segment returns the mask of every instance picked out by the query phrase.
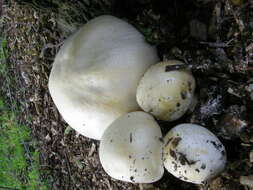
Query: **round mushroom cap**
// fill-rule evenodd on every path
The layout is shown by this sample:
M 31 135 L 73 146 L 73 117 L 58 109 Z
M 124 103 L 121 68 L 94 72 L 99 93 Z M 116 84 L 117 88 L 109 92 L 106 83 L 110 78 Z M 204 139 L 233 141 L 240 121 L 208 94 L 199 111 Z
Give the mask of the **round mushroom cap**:
M 164 165 L 167 170 L 176 177 L 184 181 L 185 181 L 197 184 L 203 184 L 217 176 L 224 169 L 226 162 L 226 152 L 224 147 L 217 137 L 215 135 L 205 128 L 195 124 L 180 124 L 170 130 L 164 139 L 164 154 L 163 152 Z
M 151 183 L 160 179 L 164 172 L 162 157 L 162 136 L 160 128 L 152 116 L 144 112 L 133 112 L 122 116 L 112 123 L 106 130 L 102 137 L 100 144 L 99 153 L 100 161 L 107 174 L 116 179 L 129 182 L 138 183 Z
M 168 121 L 173 121 L 179 118 L 184 114 L 185 114 L 191 104 L 194 95 L 195 85 L 195 80 L 190 71 L 186 70 L 177 70 L 175 65 L 180 65 L 184 63 L 174 60 L 170 60 L 172 61 L 163 62 L 153 65 L 146 71 L 139 84 L 137 90 L 136 98 L 139 105 L 143 110 L 154 115 L 158 119 Z M 170 67 L 174 67 L 174 69 L 167 69 Z
M 67 39 L 55 58 L 49 79 L 49 90 L 53 100 L 60 113 L 66 122 L 79 133 L 87 137 L 95 139 L 100 139 L 105 129 L 116 119 L 123 114 L 140 109 L 136 101 L 136 88 L 141 77 L 149 66 L 158 60 L 156 49 L 145 42 L 143 35 L 137 31 L 134 27 L 124 21 L 112 16 L 100 16 L 90 21 L 72 36 Z

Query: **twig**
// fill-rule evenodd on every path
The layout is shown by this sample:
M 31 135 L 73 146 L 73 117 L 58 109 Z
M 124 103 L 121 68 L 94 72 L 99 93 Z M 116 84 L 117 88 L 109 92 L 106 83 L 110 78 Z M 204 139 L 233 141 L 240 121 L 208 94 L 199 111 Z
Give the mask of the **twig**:
M 238 12 L 234 11 L 233 7 L 229 1 L 227 1 L 227 6 L 228 4 L 229 9 L 231 12 L 239 28 L 240 32 L 244 32 L 243 31 L 245 28 L 244 24 L 242 19 L 240 19 L 239 14 Z
M 217 47 L 221 48 L 228 47 L 228 44 L 223 42 L 200 42 L 200 44 L 209 45 L 207 46 L 213 47 Z
M 194 66 L 191 64 L 178 64 L 174 65 L 167 65 L 165 69 L 165 72 L 173 71 L 174 70 L 189 69 L 193 68 Z
M 0 185 L 0 189 L 4 189 L 15 190 L 19 190 L 21 189 L 7 187 L 1 186 Z
M 43 58 L 46 50 L 49 49 L 57 48 L 55 49 L 57 49 L 64 44 L 64 41 L 61 42 L 57 44 L 54 44 L 50 43 L 46 44 L 41 51 L 40 55 L 38 56 L 41 58 Z
M 70 188 L 71 182 L 71 172 L 69 160 L 67 155 L 65 151 L 64 150 L 64 155 L 65 157 L 68 170 L 68 176 L 69 178 L 68 185 Z

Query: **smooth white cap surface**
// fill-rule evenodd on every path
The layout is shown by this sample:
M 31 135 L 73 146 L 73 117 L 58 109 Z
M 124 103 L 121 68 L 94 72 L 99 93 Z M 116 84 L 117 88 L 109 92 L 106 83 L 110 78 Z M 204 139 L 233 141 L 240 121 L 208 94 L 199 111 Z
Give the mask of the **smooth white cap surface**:
M 136 101 L 136 88 L 141 77 L 149 66 L 158 60 L 156 49 L 145 42 L 144 37 L 132 26 L 124 21 L 112 16 L 100 16 L 90 21 L 86 24 L 77 32 L 66 40 L 56 57 L 50 74 L 49 83 L 49 90 L 55 104 L 61 114 L 65 120 L 70 126 L 83 135 L 95 139 L 100 139 L 105 129 L 117 118 L 123 114 L 133 111 L 140 110 Z
M 103 167 L 107 174 L 116 179 L 129 182 L 138 183 L 151 183 L 160 179 L 164 172 L 162 157 L 162 136 L 160 128 L 152 116 L 144 112 L 132 112 L 120 117 L 110 125 L 103 135 L 100 143 L 99 154 L 100 160 Z
M 224 169 L 226 162 L 226 152 L 224 147 L 217 137 L 215 135 L 205 128 L 195 124 L 180 124 L 170 130 L 164 139 L 164 165 L 167 170 L 176 177 L 184 181 L 199 184 L 203 184 L 208 181 L 215 177 Z
M 137 90 L 136 98 L 138 103 L 143 110 L 154 115 L 158 119 L 167 121 L 171 121 L 175 120 L 179 118 L 188 110 L 191 103 L 194 95 L 195 85 L 195 80 L 190 71 L 184 70 L 177 70 L 173 69 L 168 71 L 166 69 L 167 66 L 180 65 L 184 63 L 175 60 L 171 60 L 166 62 L 161 62 L 157 64 L 153 65 L 146 71 L 139 84 Z

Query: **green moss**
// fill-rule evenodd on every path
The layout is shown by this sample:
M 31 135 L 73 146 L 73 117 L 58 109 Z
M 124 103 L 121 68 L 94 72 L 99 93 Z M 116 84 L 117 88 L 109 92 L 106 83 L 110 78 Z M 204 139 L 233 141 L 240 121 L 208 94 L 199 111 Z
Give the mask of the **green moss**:
M 0 74 L 4 75 L 4 74 L 6 71 L 6 64 L 5 64 L 7 53 L 7 42 L 4 38 L 0 38 Z
M 30 147 L 31 145 L 28 146 L 30 139 L 30 131 L 28 127 L 21 125 L 17 124 L 15 120 L 15 116 L 8 109 L 4 104 L 3 100 L 0 97 L 0 169 L 0 187 L 5 187 L 17 189 L 42 190 L 48 190 L 46 183 L 42 183 L 40 179 L 39 166 L 39 155 L 38 151 L 30 151 L 30 149 L 36 150 L 35 147 Z M 26 149 L 24 148 L 26 144 Z

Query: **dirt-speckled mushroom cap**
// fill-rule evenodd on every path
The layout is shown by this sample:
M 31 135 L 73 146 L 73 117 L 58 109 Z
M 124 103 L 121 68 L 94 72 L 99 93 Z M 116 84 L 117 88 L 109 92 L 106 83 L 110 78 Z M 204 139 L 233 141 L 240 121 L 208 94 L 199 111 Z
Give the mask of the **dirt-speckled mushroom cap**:
M 116 119 L 123 114 L 140 109 L 136 101 L 136 89 L 140 79 L 148 67 L 158 61 L 156 49 L 145 42 L 144 36 L 128 23 L 122 20 L 112 16 L 100 16 L 90 21 L 86 24 L 77 32 L 66 40 L 57 55 L 53 64 L 49 80 L 49 91 L 56 106 L 66 122 L 73 128 L 81 134 L 87 137 L 99 140 L 107 127 Z
M 171 121 L 175 120 L 181 117 L 188 109 L 190 105 L 194 95 L 195 85 L 195 80 L 190 71 L 186 70 L 171 69 L 167 69 L 166 70 L 167 66 L 180 65 L 184 63 L 174 60 L 170 60 L 172 61 L 161 62 L 157 64 L 153 65 L 146 71 L 139 84 L 137 88 L 137 92 L 136 97 L 138 103 L 143 110 L 153 115 L 160 120 Z
M 109 126 L 103 135 L 100 143 L 99 154 L 100 160 L 103 167 L 107 174 L 116 179 L 129 182 L 138 183 L 151 183 L 158 180 L 162 177 L 164 170 L 162 158 L 162 136 L 160 128 L 152 116 L 144 112 L 132 112 L 120 117 Z
M 226 152 L 224 147 L 217 137 L 211 132 L 205 128 L 195 124 L 180 124 L 170 130 L 164 139 L 164 151 L 163 155 L 164 163 L 165 168 L 172 174 L 181 180 L 197 184 L 202 184 L 212 179 L 218 175 L 224 168 L 226 163 Z

